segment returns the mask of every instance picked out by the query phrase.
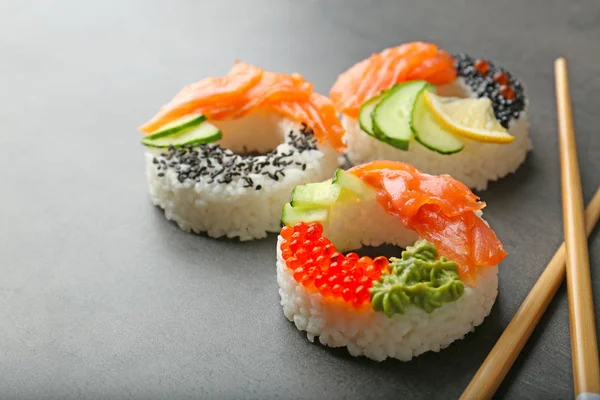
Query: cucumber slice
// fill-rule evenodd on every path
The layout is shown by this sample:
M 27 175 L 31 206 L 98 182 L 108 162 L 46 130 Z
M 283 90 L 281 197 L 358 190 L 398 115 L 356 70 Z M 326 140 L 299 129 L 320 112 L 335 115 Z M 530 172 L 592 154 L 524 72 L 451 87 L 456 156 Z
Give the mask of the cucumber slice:
M 157 133 L 147 136 L 142 140 L 142 144 L 151 147 L 163 148 L 171 146 L 179 147 L 184 146 L 194 146 L 206 143 L 211 143 L 221 139 L 222 135 L 219 129 L 215 126 L 205 121 L 200 124 L 184 130 L 181 130 L 176 133 L 166 135 L 162 132 Z
M 381 140 L 401 150 L 408 150 L 410 141 L 412 134 L 410 124 L 411 115 L 417 95 L 427 83 L 424 81 L 412 81 L 397 85 L 391 88 L 380 102 L 375 107 L 372 114 L 373 130 L 376 136 Z
M 342 188 L 353 193 L 355 195 L 363 199 L 367 199 L 375 197 L 376 193 L 376 190 L 351 173 L 338 168 L 335 172 L 333 178 L 332 183 L 338 185 Z
M 423 93 L 426 90 L 434 92 L 436 87 L 432 85 L 427 85 L 418 94 L 412 113 L 410 124 L 412 130 L 415 138 L 418 142 L 427 148 L 438 153 L 447 155 L 459 152 L 463 149 L 464 145 L 456 136 L 446 130 L 438 124 L 433 114 L 429 111 L 424 99 Z
M 293 207 L 290 203 L 286 203 L 283 207 L 281 216 L 281 220 L 284 225 L 292 226 L 299 222 L 303 222 L 307 223 L 314 222 L 318 222 L 322 223 L 326 221 L 328 217 L 328 209 L 321 209 L 317 208 L 313 209 L 299 208 Z
M 328 181 L 316 183 L 311 183 L 297 186 L 292 192 L 291 203 L 293 207 L 308 209 L 326 208 L 331 206 L 335 203 L 360 199 L 367 199 L 375 196 L 376 191 L 368 185 L 364 183 L 357 177 L 341 169 L 337 169 L 331 182 Z
M 292 192 L 292 199 L 291 204 L 293 207 L 314 208 L 318 208 L 326 206 L 329 206 L 337 200 L 340 194 L 340 186 L 331 184 L 329 181 L 324 182 L 314 183 L 296 186 Z
M 374 109 L 381 100 L 386 94 L 387 91 L 383 91 L 382 93 L 373 97 L 367 101 L 362 105 L 359 113 L 358 120 L 360 126 L 362 130 L 371 136 L 375 136 L 373 129 L 372 114 Z
M 197 114 L 190 114 L 182 117 L 163 126 L 157 130 L 151 133 L 151 136 L 158 138 L 164 136 L 168 136 L 182 131 L 198 125 L 207 120 L 204 115 L 195 113 Z

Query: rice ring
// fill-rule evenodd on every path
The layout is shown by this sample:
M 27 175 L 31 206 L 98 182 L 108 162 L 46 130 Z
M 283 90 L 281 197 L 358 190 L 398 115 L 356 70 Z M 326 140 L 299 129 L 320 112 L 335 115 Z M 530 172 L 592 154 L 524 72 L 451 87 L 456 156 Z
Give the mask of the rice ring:
M 277 259 L 277 278 L 284 315 L 300 330 L 305 331 L 311 343 L 317 336 L 320 343 L 330 347 L 346 347 L 352 356 L 362 355 L 377 361 L 382 361 L 389 357 L 407 361 L 427 351 L 439 351 L 465 335 L 481 324 L 490 311 L 496 299 L 498 287 L 497 265 L 478 268 L 472 280 L 461 278 L 464 285 L 464 293 L 458 299 L 445 303 L 431 312 L 412 304 L 407 305 L 404 314 L 397 313 L 390 317 L 372 307 L 373 292 L 370 300 L 359 300 L 359 287 L 355 286 L 356 297 L 346 296 L 345 282 L 347 274 L 351 274 L 365 285 L 363 276 L 381 280 L 381 275 L 377 275 L 378 257 L 370 262 L 364 257 L 360 258 L 354 253 L 346 254 L 345 259 L 337 253 L 367 246 L 378 246 L 386 243 L 406 248 L 422 238 L 420 234 L 405 225 L 403 221 L 384 209 L 375 197 L 374 198 L 335 203 L 329 211 L 328 221 L 316 223 L 307 229 L 300 223 L 293 228 L 294 233 L 304 230 L 302 236 L 294 240 L 289 226 L 283 228 L 278 238 Z M 300 249 L 323 246 L 321 251 L 309 250 L 327 266 L 321 267 L 312 259 L 298 263 Z M 333 261 L 340 265 L 352 257 L 357 262 L 341 273 L 342 277 L 332 275 Z M 292 248 L 294 241 L 310 240 L 309 246 L 304 241 L 300 248 Z M 322 235 L 307 234 L 310 229 L 318 232 L 322 225 Z M 374 265 L 376 275 L 371 275 L 368 265 Z M 475 211 L 476 219 L 481 220 L 482 211 Z M 334 283 L 341 286 L 336 296 Z M 354 272 L 362 267 L 364 274 Z M 315 264 L 318 271 L 309 271 Z M 363 259 L 365 267 L 359 266 Z M 327 250 L 332 244 L 336 248 Z
M 183 231 L 198 233 L 205 232 L 212 237 L 239 237 L 240 241 L 266 237 L 267 232 L 279 232 L 281 205 L 288 201 L 291 190 L 297 185 L 329 178 L 337 167 L 337 153 L 330 147 L 317 143 L 311 130 L 300 124 L 272 113 L 254 112 L 236 120 L 212 122 L 224 132 L 223 139 L 215 144 L 206 144 L 191 148 L 163 150 L 148 148 L 146 152 L 147 179 L 152 202 L 163 209 L 167 218 L 174 221 Z M 280 141 L 274 150 L 260 155 L 240 155 L 235 152 L 264 152 Z M 244 138 L 252 138 L 251 142 L 244 143 Z
M 464 54 L 453 55 L 457 78 L 445 83 L 432 82 L 438 84 L 437 90 L 440 95 L 467 98 L 489 97 L 497 119 L 515 139 L 509 144 L 500 144 L 481 142 L 461 137 L 464 147 L 460 152 L 449 155 L 441 154 L 430 150 L 415 140 L 411 140 L 409 151 L 401 150 L 376 139 L 362 131 L 355 115 L 345 114 L 340 105 L 335 104 L 342 113 L 341 121 L 346 131 L 347 155 L 352 163 L 359 164 L 379 159 L 403 161 L 431 174 L 450 174 L 471 188 L 485 190 L 489 182 L 497 180 L 516 171 L 525 159 L 532 146 L 529 136 L 528 102 L 522 83 L 511 73 L 487 60 L 477 60 Z M 504 86 L 511 87 L 513 99 L 508 100 L 502 93 Z M 485 73 L 480 72 L 475 66 L 476 61 L 485 65 Z M 344 87 L 337 83 L 332 90 L 343 91 Z M 423 79 L 431 82 L 432 78 L 418 76 L 412 79 Z M 503 74 L 501 80 L 497 79 L 500 74 Z M 503 86 L 499 81 L 508 84 Z
M 186 86 L 150 120 L 140 127 L 140 131 L 151 135 L 143 143 L 149 146 L 177 143 L 185 149 L 171 148 L 166 152 L 151 148 L 147 149 L 147 178 L 152 202 L 164 209 L 167 218 L 176 222 L 183 231 L 205 232 L 212 237 L 239 237 L 241 241 L 265 237 L 268 232 L 278 232 L 281 207 L 287 200 L 291 189 L 300 184 L 329 177 L 337 166 L 337 153 L 343 151 L 343 129 L 330 100 L 313 91 L 313 85 L 297 73 L 291 75 L 266 71 L 252 65 L 237 61 L 226 75 L 219 77 L 210 77 Z M 191 117 L 194 124 L 209 124 L 189 127 Z M 210 135 L 197 134 L 207 128 Z M 193 143 L 194 148 L 185 148 L 186 143 Z M 218 140 L 215 144 L 197 144 Z

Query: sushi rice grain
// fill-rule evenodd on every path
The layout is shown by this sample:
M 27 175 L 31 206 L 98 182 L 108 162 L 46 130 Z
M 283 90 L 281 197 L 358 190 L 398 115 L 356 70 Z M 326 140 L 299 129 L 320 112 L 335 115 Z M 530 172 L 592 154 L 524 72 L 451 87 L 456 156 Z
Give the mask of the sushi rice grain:
M 294 162 L 284 167 L 269 165 L 262 168 L 260 172 L 248 174 L 254 184 L 250 188 L 242 177 L 234 177 L 230 183 L 220 183 L 218 179 L 190 180 L 180 181 L 178 172 L 173 168 L 158 171 L 155 159 L 163 157 L 164 150 L 147 148 L 145 157 L 147 181 L 152 202 L 164 210 L 166 218 L 175 222 L 183 231 L 199 233 L 205 232 L 212 237 L 238 237 L 242 241 L 266 237 L 267 232 L 279 232 L 282 205 L 289 201 L 292 188 L 305 183 L 320 181 L 331 177 L 338 165 L 338 155 L 331 147 L 318 145 L 316 149 L 297 151 L 287 136 L 291 131 L 300 133 L 301 125 L 288 119 L 270 113 L 254 112 L 242 118 L 231 121 L 219 121 L 215 123 L 225 134 L 219 144 L 235 152 L 252 151 L 266 152 L 275 147 L 275 154 L 255 156 L 257 161 L 264 161 L 280 155 L 294 153 L 285 160 Z M 274 174 L 278 169 L 284 172 L 275 180 L 262 173 Z

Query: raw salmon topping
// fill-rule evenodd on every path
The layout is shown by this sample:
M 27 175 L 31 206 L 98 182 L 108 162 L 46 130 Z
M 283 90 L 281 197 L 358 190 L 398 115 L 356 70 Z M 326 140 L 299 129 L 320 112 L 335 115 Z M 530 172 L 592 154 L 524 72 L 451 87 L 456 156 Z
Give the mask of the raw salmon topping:
M 330 97 L 337 109 L 346 115 L 356 118 L 363 103 L 374 96 L 398 83 L 413 80 L 424 80 L 437 85 L 448 83 L 456 79 L 456 73 L 453 56 L 433 44 L 422 42 L 411 42 L 397 47 L 386 49 L 356 64 L 338 77 L 330 92 Z
M 465 185 L 447 175 L 434 176 L 423 173 L 406 163 L 387 161 L 377 161 L 352 168 L 350 172 L 378 190 L 377 200 L 387 212 L 401 219 L 405 226 L 415 231 L 423 238 L 432 243 L 438 248 L 440 254 L 458 263 L 458 271 L 461 279 L 473 283 L 475 279 L 478 268 L 497 265 L 507 254 L 493 231 L 475 212 L 485 207 L 485 203 L 478 201 L 478 197 L 471 192 Z
M 329 99 L 313 91 L 312 84 L 306 81 L 298 74 L 289 75 L 265 71 L 257 67 L 237 61 L 226 76 L 207 78 L 185 87 L 149 121 L 139 129 L 145 133 L 151 133 L 168 123 L 191 113 L 203 113 L 209 121 L 239 118 L 254 110 L 261 109 L 273 110 L 283 116 L 305 124 L 312 129 L 320 143 L 328 144 L 340 152 L 345 148 L 342 139 L 344 132 L 334 107 Z

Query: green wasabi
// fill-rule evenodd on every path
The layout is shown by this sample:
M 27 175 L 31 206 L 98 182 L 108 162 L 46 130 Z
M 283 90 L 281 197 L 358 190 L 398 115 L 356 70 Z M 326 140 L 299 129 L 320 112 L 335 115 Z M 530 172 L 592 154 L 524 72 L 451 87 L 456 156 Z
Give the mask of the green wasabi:
M 421 308 L 429 313 L 449 302 L 455 301 L 464 294 L 464 286 L 457 273 L 457 264 L 444 257 L 438 258 L 437 248 L 430 242 L 423 240 L 419 240 L 412 246 L 407 247 L 402 253 L 401 258 L 390 258 L 390 273 L 382 275 L 378 281 L 374 283 L 370 290 L 372 307 L 376 311 L 383 311 L 389 318 L 396 314 L 404 314 L 406 307 L 411 304 Z

